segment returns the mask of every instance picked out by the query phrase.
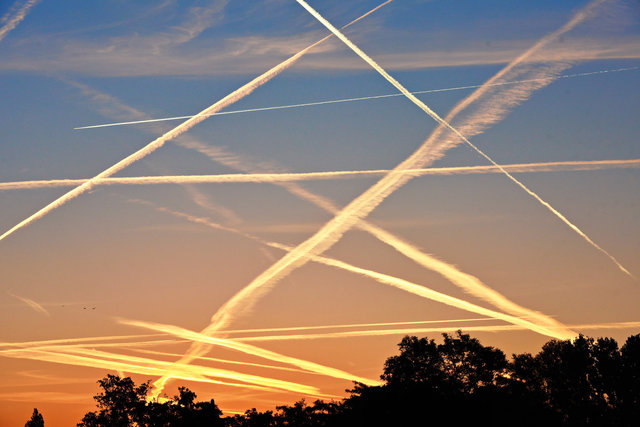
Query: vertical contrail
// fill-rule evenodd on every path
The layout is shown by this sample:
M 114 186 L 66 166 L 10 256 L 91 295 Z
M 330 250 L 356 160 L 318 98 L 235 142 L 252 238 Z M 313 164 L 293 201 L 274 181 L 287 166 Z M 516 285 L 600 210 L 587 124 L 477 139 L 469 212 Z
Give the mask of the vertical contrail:
M 0 42 L 5 38 L 7 34 L 15 28 L 26 16 L 32 7 L 36 5 L 41 0 L 29 0 L 12 15 L 12 11 L 8 12 L 0 19 L 0 24 L 2 25 L 0 28 Z M 14 4 L 13 8 L 17 7 Z
M 485 153 L 472 143 L 459 131 L 420 100 L 390 75 L 371 58 L 354 44 L 336 28 L 303 0 L 295 0 L 313 16 L 397 89 L 406 97 L 442 126 L 452 132 L 488 161 L 496 167 L 513 182 L 544 206 L 591 245 L 605 255 L 622 271 L 631 277 L 631 273 L 625 268 L 610 254 L 591 239 L 574 224 L 547 202 L 504 169 Z M 566 24 L 558 30 L 542 39 L 486 83 L 493 83 L 517 65 L 529 57 L 536 51 L 547 44 L 561 34 L 569 30 L 589 16 L 591 12 L 606 0 L 596 0 L 575 16 Z M 466 106 L 483 94 L 486 88 L 481 87 L 466 100 L 462 104 Z M 399 166 L 395 169 L 407 169 Z
M 0 241 L 22 227 L 26 226 L 78 196 L 91 189 L 96 185 L 98 180 L 111 176 L 153 152 L 164 145 L 164 143 L 175 138 L 223 108 L 232 104 L 243 98 L 291 66 L 309 51 L 332 36 L 328 35 L 297 53 L 218 101 L 195 116 L 187 120 L 154 140 L 139 150 L 72 190 L 60 197 L 10 229 L 0 236 Z M 394 0 L 388 0 L 345 26 L 346 27 L 369 15 Z

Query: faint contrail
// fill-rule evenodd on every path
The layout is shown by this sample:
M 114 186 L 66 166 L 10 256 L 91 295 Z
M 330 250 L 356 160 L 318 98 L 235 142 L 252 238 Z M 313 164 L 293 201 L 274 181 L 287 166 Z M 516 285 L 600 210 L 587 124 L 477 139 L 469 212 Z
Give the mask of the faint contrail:
M 136 321 L 130 320 L 121 320 L 120 323 L 131 326 L 140 327 L 160 332 L 166 333 L 194 341 L 199 341 L 243 352 L 244 353 L 295 366 L 305 370 L 341 379 L 360 382 L 370 385 L 377 385 L 381 382 L 379 381 L 357 376 L 344 371 L 308 361 L 284 355 L 257 347 L 227 339 L 209 337 L 202 334 L 172 325 L 168 325 L 151 322 Z M 177 366 L 184 366 L 184 364 L 177 364 Z
M 202 175 L 178 175 L 127 177 L 116 177 L 104 178 L 96 181 L 97 185 L 130 185 L 175 184 L 228 183 L 275 183 L 341 179 L 369 177 L 383 175 L 391 173 L 416 177 L 432 175 L 451 175 L 503 173 L 498 167 L 492 165 L 484 166 L 449 167 L 410 169 L 397 171 L 388 169 L 289 173 L 245 173 Z M 528 173 L 570 171 L 587 171 L 617 168 L 640 168 L 640 159 L 630 159 L 628 160 L 571 161 L 528 163 L 500 165 L 504 169 L 512 173 Z M 61 187 L 79 185 L 88 179 L 55 179 L 53 180 L 43 180 L 0 182 L 0 191 L 13 190 Z
M 36 5 L 41 0 L 29 0 L 13 14 L 13 11 L 18 3 L 14 4 L 11 11 L 7 12 L 0 20 L 0 24 L 3 24 L 0 28 L 0 42 L 5 38 L 7 34 L 15 28 L 25 17 L 32 7 Z
M 442 126 L 452 132 L 493 165 L 512 181 L 549 210 L 591 245 L 605 255 L 622 271 L 629 276 L 633 277 L 629 271 L 624 267 L 610 254 L 591 239 L 581 230 L 547 202 L 504 169 L 485 153 L 472 143 L 446 120 L 442 118 L 430 108 L 411 93 L 395 79 L 391 76 L 371 58 L 354 44 L 336 28 L 303 0 L 295 0 L 302 6 L 337 37 L 342 41 L 406 97 Z M 557 31 L 545 37 L 511 63 L 488 81 L 488 85 L 497 80 L 518 64 L 530 57 L 532 53 L 544 46 L 561 34 L 571 29 L 590 15 L 604 0 L 595 0 L 584 9 L 575 15 L 570 21 Z M 472 95 L 464 100 L 454 111 L 458 108 L 463 108 L 477 99 L 489 88 L 484 86 L 475 91 Z M 517 98 L 509 101 L 505 103 L 514 105 L 522 100 Z M 416 161 L 410 162 L 411 156 L 405 163 L 415 165 Z M 506 110 L 506 106 L 502 105 L 499 109 Z M 399 169 L 407 169 L 400 164 Z M 524 95 L 520 94 L 520 99 Z
M 53 210 L 94 187 L 99 179 L 107 178 L 125 168 L 163 146 L 165 142 L 175 138 L 206 119 L 209 115 L 218 111 L 225 107 L 234 103 L 248 95 L 292 65 L 309 51 L 332 36 L 328 35 L 324 38 L 302 50 L 223 98 L 198 114 L 172 129 L 129 156 L 60 197 L 10 229 L 0 236 L 0 241 L 17 230 L 44 216 Z M 346 25 L 345 28 L 365 17 L 394 0 L 387 1 Z
M 21 301 L 27 305 L 32 309 L 37 312 L 38 312 L 47 316 L 50 316 L 50 313 L 40 304 L 35 301 L 28 298 L 19 296 L 14 294 L 10 292 L 8 292 L 8 294 L 17 299 Z
M 398 97 L 404 96 L 404 94 L 389 94 L 360 97 L 346 98 L 331 100 L 275 106 L 248 109 L 225 111 L 218 112 L 210 115 L 225 115 L 276 110 L 297 108 L 342 103 Z M 640 67 L 625 67 L 621 68 L 561 75 L 554 77 L 545 77 L 534 79 L 517 80 L 493 83 L 487 86 L 502 86 L 543 81 L 547 81 L 564 78 L 564 79 L 627 71 L 636 70 L 640 69 Z M 76 130 L 91 129 L 107 127 L 152 123 L 189 119 L 196 115 L 188 115 L 151 119 L 144 119 L 132 121 L 125 121 L 78 127 L 72 128 Z M 410 92 L 414 95 L 473 89 L 482 87 L 485 85 L 467 85 L 447 88 L 416 91 Z

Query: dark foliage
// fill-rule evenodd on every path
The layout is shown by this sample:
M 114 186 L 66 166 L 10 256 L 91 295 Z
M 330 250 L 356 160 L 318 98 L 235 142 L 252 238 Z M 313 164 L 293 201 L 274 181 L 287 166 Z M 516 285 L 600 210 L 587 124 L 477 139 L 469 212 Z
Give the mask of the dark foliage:
M 38 411 L 35 407 L 31 418 L 25 423 L 25 427 L 44 427 L 44 419 L 42 415 Z
M 104 391 L 93 397 L 97 401 L 98 411 L 87 413 L 78 425 L 80 427 L 126 427 L 130 426 L 153 427 L 178 427 L 223 426 L 225 422 L 220 418 L 222 414 L 213 399 L 208 402 L 195 402 L 196 394 L 185 387 L 179 387 L 179 395 L 174 396 L 173 400 L 164 403 L 154 402 L 147 402 L 146 397 L 150 387 L 148 382 L 136 387 L 130 377 L 122 378 L 112 375 L 108 375 L 97 382 Z
M 406 336 L 399 344 L 400 353 L 387 359 L 381 378 L 384 383 L 378 387 L 355 383 L 350 396 L 339 402 L 326 402 L 319 400 L 309 404 L 303 399 L 290 406 L 277 406 L 275 411 L 258 412 L 255 408 L 238 415 L 221 419 L 221 413 L 214 402 L 195 402 L 196 394 L 182 386 L 172 401 L 164 403 L 146 402 L 148 382 L 136 387 L 130 379 L 110 375 L 98 382 L 104 391 L 95 397 L 99 410 L 86 414 L 79 426 L 163 426 L 304 427 L 393 425 L 412 426 L 479 424 L 497 426 L 636 426 L 640 417 L 640 335 L 630 336 L 621 349 L 615 340 L 608 338 L 593 339 L 580 336 L 572 341 L 549 340 L 537 355 L 517 354 L 509 361 L 499 349 L 482 345 L 478 340 L 459 331 L 454 335 L 445 334 L 442 345 L 431 339 Z

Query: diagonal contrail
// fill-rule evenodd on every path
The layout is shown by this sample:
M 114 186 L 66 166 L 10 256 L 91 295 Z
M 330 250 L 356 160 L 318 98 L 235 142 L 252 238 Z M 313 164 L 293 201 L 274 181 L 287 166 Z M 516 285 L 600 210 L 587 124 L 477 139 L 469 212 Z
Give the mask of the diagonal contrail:
M 238 110 L 223 111 L 213 114 L 217 116 L 224 115 L 247 113 L 287 109 L 334 104 L 371 100 L 404 96 L 404 94 L 395 94 L 375 95 L 371 96 L 347 98 L 313 102 L 255 108 Z M 541 78 L 496 82 L 489 85 L 490 87 L 512 85 L 524 83 L 541 82 L 564 78 L 573 78 L 627 71 L 636 70 L 640 69 L 640 67 L 625 67 L 620 68 L 562 75 L 555 77 L 543 77 Z M 196 116 L 194 115 L 149 119 L 133 120 L 77 127 L 73 128 L 75 130 L 80 130 L 129 125 L 163 122 L 168 121 L 183 120 Z M 473 89 L 479 88 L 486 85 L 467 85 L 454 87 L 416 91 L 410 92 L 415 95 Z
M 312 236 L 303 242 L 266 270 L 224 304 L 214 315 L 210 325 L 205 329 L 206 333 L 212 333 L 226 326 L 237 313 L 250 310 L 255 301 L 263 295 L 273 283 L 300 266 L 306 263 L 310 256 L 318 255 L 330 247 L 341 238 L 343 234 L 371 212 L 384 199 L 401 185 L 411 178 L 392 172 L 384 177 L 373 186 L 351 202 L 337 215 Z M 316 17 L 322 20 L 334 34 L 346 43 L 390 81 L 403 93 L 429 115 L 444 123 L 442 119 L 422 102 L 412 95 L 399 83 L 378 66 L 375 62 L 349 41 L 334 27 L 313 11 Z M 395 168 L 394 172 L 414 168 L 422 163 L 422 157 L 424 150 L 423 145 L 417 151 Z M 302 0 L 296 0 L 307 8 L 313 10 Z M 519 182 L 505 171 L 513 180 Z M 522 62 L 522 55 L 518 60 Z M 494 164 L 499 169 L 500 165 Z
M 633 277 L 629 271 L 617 261 L 618 260 L 597 244 L 581 230 L 547 202 L 517 179 L 471 142 L 461 133 L 449 123 L 411 93 L 394 78 L 390 75 L 371 58 L 354 44 L 335 27 L 325 19 L 316 11 L 307 4 L 305 0 L 295 0 L 313 16 L 397 89 L 411 101 L 442 126 L 452 132 L 498 169 L 513 182 L 549 210 L 574 231 L 595 248 L 605 255 L 622 271 L 629 276 Z M 571 29 L 581 22 L 597 7 L 606 0 L 595 0 L 560 29 L 545 37 L 511 63 L 488 81 L 487 84 L 492 84 L 520 63 L 527 59 L 534 52 L 547 44 L 561 34 Z M 472 103 L 486 92 L 488 86 L 477 90 L 456 108 L 463 108 Z M 411 162 L 410 158 L 396 169 L 407 169 L 402 165 L 406 162 L 408 167 Z
M 7 34 L 15 28 L 26 16 L 32 7 L 36 5 L 41 0 L 29 0 L 13 14 L 11 11 L 4 15 L 0 20 L 0 24 L 3 24 L 0 28 L 0 42 L 5 38 Z M 14 4 L 14 8 L 16 7 Z
M 542 326 L 568 331 L 565 326 L 543 314 L 523 307 L 512 302 L 483 283 L 477 278 L 461 271 L 456 267 L 421 251 L 416 247 L 384 230 L 363 220 L 357 226 L 411 259 L 419 265 L 436 272 L 467 292 L 517 317 L 525 317 Z M 177 144 L 185 148 L 193 149 L 207 156 L 212 160 L 234 169 L 244 172 L 252 172 L 256 167 L 250 166 L 243 159 L 220 148 L 207 146 L 191 138 L 185 139 L 184 137 L 177 140 Z M 334 203 L 327 199 L 312 193 L 292 182 L 282 182 L 277 183 L 296 196 L 308 201 L 334 215 L 338 213 L 339 209 Z M 124 111 L 128 114 L 143 118 L 145 114 L 121 103 L 112 97 L 76 83 L 71 83 L 93 98 Z M 222 228 L 208 221 L 206 225 Z M 189 221 L 194 218 L 185 215 Z M 579 167 L 575 164 L 570 164 L 571 167 Z M 183 214 L 169 212 L 181 216 Z M 585 167 L 595 167 L 593 164 Z M 449 169 L 446 173 L 453 173 Z M 268 167 L 268 171 L 274 168 Z
M 97 180 L 98 185 L 139 185 L 174 184 L 231 183 L 287 183 L 304 181 L 331 180 L 350 178 L 370 177 L 388 174 L 392 172 L 413 177 L 429 176 L 434 175 L 441 176 L 475 174 L 503 173 L 500 169 L 492 165 L 486 166 L 471 166 L 409 169 L 395 172 L 389 169 L 315 172 L 283 173 L 244 173 L 201 175 L 173 175 L 130 177 L 111 177 Z M 640 168 L 640 159 L 629 159 L 627 160 L 569 161 L 511 164 L 502 164 L 502 168 L 512 173 L 527 173 L 573 171 L 590 171 L 607 169 L 634 168 Z M 54 179 L 46 180 L 0 182 L 0 191 L 45 188 L 52 188 L 79 185 L 88 179 Z
M 543 314 L 520 306 L 510 301 L 500 294 L 487 287 L 475 277 L 461 272 L 441 261 L 441 265 L 432 266 L 431 268 L 449 279 L 459 286 L 471 293 L 484 291 L 482 299 L 486 300 L 512 314 L 508 314 L 485 308 L 469 302 L 434 290 L 429 288 L 397 277 L 371 270 L 354 266 L 348 263 L 328 257 L 316 255 L 309 255 L 309 260 L 356 274 L 396 288 L 420 297 L 473 313 L 515 324 L 546 336 L 562 339 L 573 338 L 576 334 L 561 323 Z M 195 216 L 161 207 L 156 207 L 158 211 L 165 212 L 192 222 L 204 225 L 208 227 L 233 233 L 255 241 L 261 244 L 288 252 L 295 250 L 293 246 L 267 241 L 251 234 L 226 226 L 211 221 L 206 218 Z M 435 264 L 435 259 L 429 259 L 430 264 Z M 154 205 L 147 202 L 137 201 L 140 203 Z M 157 330 L 163 332 L 172 333 L 164 330 Z M 207 341 L 198 340 L 203 344 Z M 224 331 L 225 335 L 230 332 Z
M 0 241 L 16 231 L 26 226 L 94 187 L 100 179 L 106 178 L 118 172 L 162 147 L 164 143 L 177 137 L 216 112 L 227 106 L 232 104 L 243 98 L 291 66 L 309 51 L 332 36 L 328 35 L 287 59 L 215 103 L 198 114 L 172 129 L 129 156 L 65 194 L 0 235 Z M 394 0 L 388 0 L 345 26 L 346 27 L 360 20 Z

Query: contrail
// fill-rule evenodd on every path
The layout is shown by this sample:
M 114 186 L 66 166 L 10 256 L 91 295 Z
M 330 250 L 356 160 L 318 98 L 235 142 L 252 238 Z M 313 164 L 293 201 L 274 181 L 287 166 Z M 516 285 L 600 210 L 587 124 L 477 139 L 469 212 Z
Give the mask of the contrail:
M 295 104 L 226 111 L 210 114 L 214 116 L 288 109 L 315 106 L 371 100 L 405 96 L 402 94 L 394 93 L 396 94 L 389 94 L 347 98 Z M 636 70 L 640 69 L 640 67 L 626 67 L 621 68 L 596 71 L 561 75 L 554 77 L 546 77 L 535 79 L 526 79 L 492 83 L 488 87 L 512 85 L 525 83 L 551 81 L 558 79 L 565 79 L 620 72 Z M 117 122 L 79 127 L 72 128 L 76 130 L 93 129 L 107 127 L 131 125 L 189 119 L 197 115 L 180 116 Z M 445 92 L 480 88 L 485 85 L 467 85 L 454 87 L 416 91 L 410 92 L 414 95 Z
M 97 337 L 73 338 L 67 338 L 48 340 L 44 340 L 20 342 L 0 342 L 0 348 L 5 347 L 19 347 L 23 348 L 44 346 L 61 345 L 84 343 L 89 343 L 86 345 L 93 345 L 94 342 L 123 340 L 167 336 L 167 334 L 139 334 L 137 335 L 103 336 Z M 120 344 L 127 344 L 126 343 L 118 343 Z
M 19 296 L 12 293 L 8 292 L 9 295 L 21 301 L 27 305 L 32 309 L 37 312 L 38 312 L 47 316 L 50 316 L 50 314 L 42 305 L 31 299 Z
M 315 262 L 354 273 L 424 298 L 467 311 L 522 326 L 535 332 L 555 338 L 566 339 L 577 335 L 561 323 L 541 313 L 520 306 L 510 301 L 500 294 L 488 288 L 482 295 L 484 300 L 489 300 L 500 307 L 523 316 L 519 317 L 488 309 L 397 277 L 354 266 L 348 263 L 330 258 L 317 255 L 308 255 L 309 259 Z M 247 233 L 209 221 L 207 218 L 198 217 L 160 207 L 155 208 L 160 211 L 169 213 L 195 223 L 202 224 L 217 229 L 232 232 L 266 245 L 290 253 L 296 248 L 275 242 L 269 242 Z M 469 289 L 470 293 L 481 293 L 478 289 L 487 288 L 484 284 L 474 277 L 461 272 L 450 266 L 440 261 L 445 267 L 437 266 L 432 268 L 447 277 L 449 275 L 458 286 Z M 172 333 L 165 329 L 152 329 L 166 333 Z M 231 333 L 228 331 L 216 331 L 220 333 Z M 536 321 L 528 320 L 525 316 Z M 443 273 L 437 269 L 444 269 Z
M 516 325 L 497 325 L 467 326 L 459 325 L 457 326 L 449 326 L 421 328 L 382 329 L 372 330 L 360 330 L 340 332 L 317 333 L 307 334 L 273 335 L 265 336 L 243 337 L 236 338 L 237 341 L 246 342 L 281 341 L 292 340 L 333 339 L 373 336 L 396 335 L 414 335 L 432 333 L 454 332 L 461 329 L 465 332 L 489 332 L 493 333 L 497 332 L 523 330 L 524 327 Z M 609 329 L 619 329 L 636 328 L 640 327 L 640 322 L 613 322 L 615 323 L 591 324 L 581 324 L 567 325 L 573 329 L 582 330 Z
M 236 312 L 248 310 L 267 289 L 263 288 L 287 274 L 295 268 L 305 263 L 309 256 L 319 253 L 331 246 L 342 234 L 363 218 L 390 194 L 411 178 L 405 176 L 389 174 L 351 203 L 337 215 L 317 233 L 273 265 L 223 305 L 213 317 L 210 325 L 201 332 L 206 335 L 212 334 L 225 326 Z M 603 2 L 601 0 L 592 3 L 576 15 L 560 29 L 542 39 L 531 48 L 512 62 L 486 84 L 492 84 L 499 78 L 529 57 L 552 40 L 571 29 L 588 17 L 595 7 Z M 434 154 L 427 140 L 418 150 L 395 169 L 399 171 L 423 166 L 434 159 L 425 158 L 428 154 L 435 158 L 446 150 L 440 145 L 440 151 Z M 368 58 L 369 65 L 375 64 L 375 68 L 397 84 L 397 88 L 407 97 L 418 104 L 425 111 L 443 125 L 443 120 L 411 94 L 362 52 L 363 57 Z M 514 106 L 528 97 L 528 93 L 519 93 L 515 90 L 515 95 L 499 104 L 496 112 L 504 114 L 508 107 Z M 470 96 L 471 101 L 454 111 L 454 116 L 487 90 L 484 85 Z M 202 350 L 196 345 L 180 361 L 188 363 L 190 357 Z M 162 388 L 168 377 L 164 377 L 155 383 L 156 387 Z M 340 34 L 342 40 L 353 48 L 359 49 Z M 329 24 L 329 27 L 336 36 L 339 32 Z M 481 291 L 476 286 L 467 289 L 477 292 Z M 460 135 L 469 144 L 478 150 L 473 144 Z M 511 179 L 521 184 L 505 171 Z M 499 115 L 493 114 L 494 122 Z M 529 93 L 537 88 L 531 87 Z M 452 128 L 457 135 L 461 134 Z M 501 167 L 493 162 L 495 167 Z M 312 9 L 306 5 L 307 10 Z M 316 17 L 322 19 L 315 13 Z
M 498 167 L 491 165 L 452 167 L 409 169 L 398 171 L 388 169 L 290 173 L 245 173 L 202 175 L 178 175 L 127 177 L 113 177 L 96 180 L 97 185 L 131 185 L 176 184 L 229 183 L 275 183 L 341 179 L 350 178 L 364 178 L 383 175 L 391 173 L 416 177 L 436 175 L 444 176 L 453 175 L 503 173 Z M 513 173 L 528 173 L 570 171 L 590 171 L 616 168 L 640 168 L 640 159 L 630 159 L 628 160 L 569 161 L 526 163 L 501 165 L 503 169 Z M 77 185 L 87 181 L 87 179 L 56 179 L 52 180 L 40 180 L 5 182 L 0 182 L 0 191 L 28 189 L 65 187 Z
M 13 11 L 7 12 L 0 20 L 0 24 L 3 24 L 0 28 L 0 42 L 5 38 L 7 34 L 15 28 L 26 16 L 32 7 L 36 5 L 41 0 L 29 0 L 12 15 Z M 17 3 L 11 8 L 15 10 Z
M 7 350 L 0 352 L 3 357 L 26 358 L 64 364 L 85 366 L 111 370 L 118 370 L 141 374 L 159 376 L 172 363 L 164 361 L 112 353 L 89 349 L 74 348 L 70 349 L 51 347 L 47 349 L 31 349 Z M 322 395 L 317 388 L 297 383 L 227 370 L 196 365 L 184 365 L 177 368 L 175 377 L 186 380 L 204 382 L 223 385 L 273 391 L 275 389 L 283 390 L 318 396 Z M 238 382 L 232 382 L 217 380 L 212 378 L 219 378 Z
M 479 154 L 496 167 L 513 182 L 544 206 L 591 245 L 605 255 L 622 271 L 629 276 L 633 277 L 629 271 L 624 267 L 610 254 L 591 239 L 574 224 L 547 202 L 504 169 L 485 153 L 472 143 L 461 133 L 411 93 L 402 85 L 390 75 L 371 58 L 354 44 L 336 28 L 303 0 L 295 0 L 337 37 L 342 41 L 406 97 L 438 123 L 456 135 Z M 544 38 L 489 80 L 487 84 L 491 84 L 514 67 L 529 57 L 533 52 L 584 20 L 591 12 L 606 0 L 595 0 L 560 29 Z M 488 87 L 481 87 L 459 105 L 465 106 L 471 103 L 485 92 Z M 511 100 L 512 104 L 520 100 Z
M 310 256 L 319 254 L 333 245 L 344 233 L 355 225 L 358 221 L 366 216 L 384 199 L 401 185 L 411 178 L 402 175 L 390 173 L 384 177 L 377 183 L 354 200 L 315 234 L 302 243 L 266 270 L 224 304 L 214 315 L 211 323 L 204 333 L 209 334 L 225 327 L 237 313 L 249 310 L 257 299 L 276 281 L 296 268 L 304 264 Z M 444 121 L 432 110 L 410 93 L 399 83 L 378 66 L 375 62 L 354 45 L 334 27 L 321 17 L 302 0 L 296 0 L 306 8 L 338 37 L 362 57 L 406 96 L 428 114 L 442 124 Z M 395 168 L 395 170 L 402 170 L 414 168 L 422 163 L 423 146 Z M 503 172 L 517 182 L 508 172 Z M 493 162 L 495 167 L 502 168 Z M 452 128 L 454 132 L 460 133 Z
M 169 334 L 194 341 L 199 341 L 235 350 L 274 361 L 288 364 L 313 372 L 336 378 L 360 382 L 370 385 L 379 385 L 380 381 L 357 376 L 344 371 L 308 361 L 284 355 L 257 347 L 227 339 L 215 338 L 172 325 L 168 325 L 151 322 L 136 321 L 130 320 L 121 320 L 120 323 L 131 326 L 135 326 Z M 178 364 L 178 366 L 184 366 L 184 364 Z
M 566 329 L 562 324 L 538 312 L 524 308 L 513 303 L 484 284 L 477 278 L 462 272 L 454 266 L 437 259 L 430 255 L 422 253 L 419 249 L 383 230 L 378 227 L 363 220 L 357 226 L 387 244 L 425 268 L 434 270 L 457 286 L 472 294 L 513 315 L 526 317 L 540 324 L 562 329 Z M 182 137 L 175 142 L 185 148 L 193 149 L 215 161 L 233 169 L 245 172 L 251 172 L 256 166 L 248 166 L 246 162 L 238 156 L 218 147 L 207 146 L 191 138 Z M 334 215 L 340 210 L 330 200 L 312 193 L 292 182 L 282 182 L 278 184 L 294 195 L 310 202 Z M 129 114 L 143 118 L 145 114 L 134 109 L 107 95 L 76 83 L 72 83 L 89 96 L 103 103 L 106 101 L 109 106 L 115 105 L 119 109 Z M 274 168 L 262 165 L 258 169 L 266 169 L 270 171 Z M 203 224 L 214 227 L 210 221 L 204 220 Z M 186 214 L 186 220 L 195 220 Z M 180 216 L 180 214 L 166 210 L 167 212 Z
M 204 361 L 208 361 L 221 363 L 255 367 L 293 372 L 298 372 L 307 374 L 309 371 L 304 370 L 296 368 L 287 367 L 263 364 L 258 363 L 235 361 L 237 360 L 224 359 L 209 357 L 202 356 L 198 358 Z M 133 350 L 140 353 L 156 355 L 161 356 L 168 356 L 180 358 L 183 354 L 164 352 L 160 351 L 139 349 L 134 347 Z
M 309 51 L 333 35 L 329 35 L 302 50 L 223 98 L 201 112 L 196 116 L 189 119 L 159 137 L 134 153 L 60 197 L 10 229 L 0 236 L 0 241 L 19 229 L 33 222 L 78 196 L 91 189 L 95 186 L 98 180 L 109 177 L 148 155 L 164 145 L 164 143 L 175 138 L 206 119 L 209 115 L 218 111 L 225 107 L 234 103 L 248 95 L 292 65 Z M 346 25 L 345 28 L 365 17 L 394 0 L 387 1 Z

